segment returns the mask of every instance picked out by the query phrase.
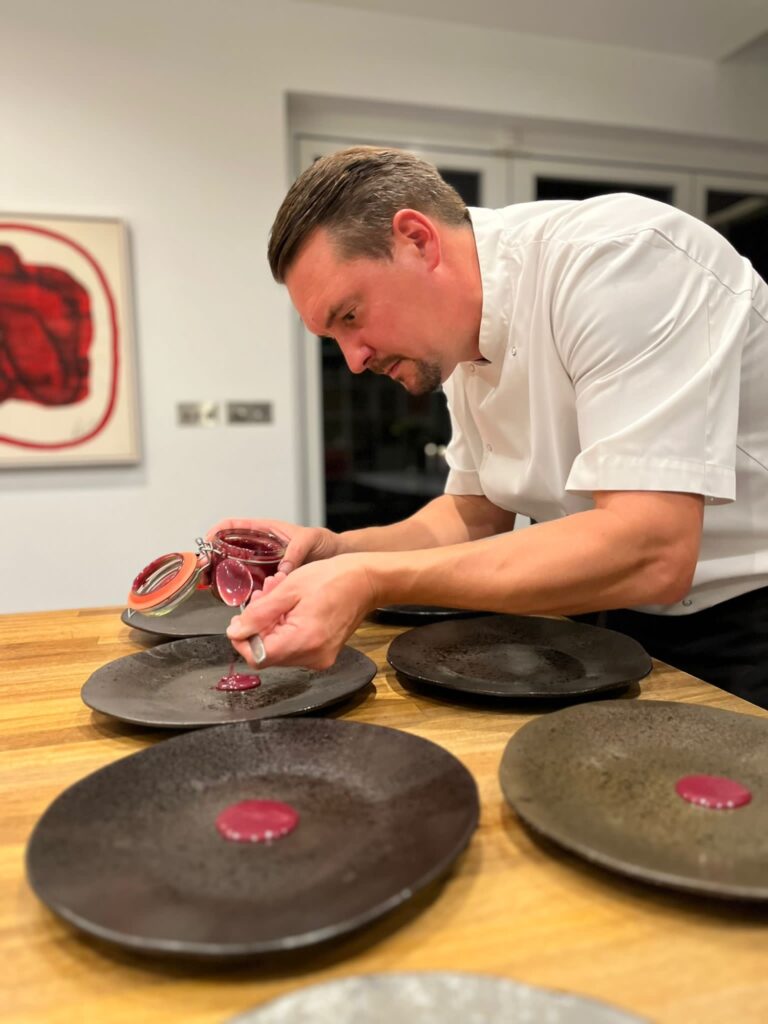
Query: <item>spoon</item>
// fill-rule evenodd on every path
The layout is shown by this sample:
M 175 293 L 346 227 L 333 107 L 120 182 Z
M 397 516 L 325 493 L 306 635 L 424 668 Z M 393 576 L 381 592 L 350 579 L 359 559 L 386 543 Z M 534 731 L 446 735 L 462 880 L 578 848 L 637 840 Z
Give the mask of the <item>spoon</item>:
M 226 605 L 234 607 L 239 605 L 241 612 L 245 610 L 245 605 L 253 590 L 253 580 L 247 567 L 239 560 L 232 558 L 225 558 L 217 566 L 215 572 L 216 585 L 220 598 Z
M 245 610 L 245 603 L 251 595 L 253 588 L 253 581 L 250 573 L 246 566 L 238 560 L 233 558 L 225 558 L 218 565 L 216 569 L 216 586 L 223 603 L 233 607 L 239 605 L 241 613 Z M 256 633 L 249 641 L 250 648 L 257 664 L 261 664 L 266 658 L 266 652 L 260 636 Z

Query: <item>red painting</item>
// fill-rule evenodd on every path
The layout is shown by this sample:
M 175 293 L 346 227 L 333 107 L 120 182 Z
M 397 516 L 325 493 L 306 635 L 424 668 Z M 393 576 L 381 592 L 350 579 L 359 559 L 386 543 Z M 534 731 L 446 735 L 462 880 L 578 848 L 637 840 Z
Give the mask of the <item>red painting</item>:
M 30 219 L 0 219 L 0 465 L 136 461 L 136 429 L 129 354 L 126 350 L 127 302 L 118 223 L 100 221 L 46 222 Z

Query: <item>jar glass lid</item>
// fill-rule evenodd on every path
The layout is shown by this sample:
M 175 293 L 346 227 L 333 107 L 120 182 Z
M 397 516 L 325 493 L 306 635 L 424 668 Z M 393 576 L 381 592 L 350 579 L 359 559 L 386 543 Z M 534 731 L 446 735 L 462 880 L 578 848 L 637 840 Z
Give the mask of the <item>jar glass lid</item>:
M 195 586 L 199 577 L 207 566 L 209 560 L 191 552 L 174 552 L 159 557 L 141 570 L 133 581 L 127 602 L 129 608 L 151 614 L 169 610 Z

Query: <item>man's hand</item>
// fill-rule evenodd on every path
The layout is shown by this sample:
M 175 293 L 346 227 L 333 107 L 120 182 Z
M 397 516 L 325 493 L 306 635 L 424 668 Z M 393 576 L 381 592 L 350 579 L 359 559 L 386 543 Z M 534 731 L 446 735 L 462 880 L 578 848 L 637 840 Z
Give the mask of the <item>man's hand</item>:
M 240 529 L 249 529 L 275 532 L 289 541 L 279 568 L 286 575 L 305 563 L 328 558 L 341 553 L 342 547 L 339 536 L 326 528 L 301 526 L 276 520 L 235 519 L 221 520 L 206 533 L 206 540 L 211 542 L 215 534 L 221 530 Z
M 266 580 L 264 590 L 255 593 L 245 611 L 232 619 L 226 633 L 236 650 L 251 666 L 264 667 L 274 664 L 301 666 L 323 670 L 333 664 L 345 642 L 369 610 L 377 605 L 377 597 L 365 565 L 365 555 L 346 554 L 302 566 L 287 576 L 281 572 Z M 257 666 L 248 641 L 255 633 L 261 636 L 266 656 Z

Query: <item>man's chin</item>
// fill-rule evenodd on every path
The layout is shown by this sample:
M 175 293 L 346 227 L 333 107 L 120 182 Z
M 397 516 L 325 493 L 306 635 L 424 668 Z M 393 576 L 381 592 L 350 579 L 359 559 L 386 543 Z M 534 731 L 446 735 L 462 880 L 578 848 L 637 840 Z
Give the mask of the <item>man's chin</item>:
M 441 382 L 435 386 L 431 386 L 418 383 L 410 383 L 404 380 L 397 381 L 407 392 L 415 397 L 420 397 L 428 394 L 440 392 L 442 387 Z
M 434 363 L 427 363 L 419 361 L 409 361 L 404 374 L 396 377 L 399 383 L 411 394 L 415 396 L 421 396 L 440 391 L 442 387 L 442 377 L 439 366 Z

